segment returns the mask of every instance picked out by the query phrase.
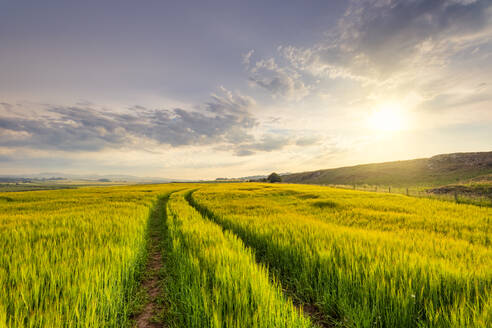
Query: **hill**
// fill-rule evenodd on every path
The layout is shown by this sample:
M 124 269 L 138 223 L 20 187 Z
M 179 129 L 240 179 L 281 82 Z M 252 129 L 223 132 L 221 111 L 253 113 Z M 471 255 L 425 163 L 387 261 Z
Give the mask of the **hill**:
M 480 176 L 461 182 L 457 184 L 451 184 L 427 190 L 429 192 L 435 194 L 456 194 L 478 197 L 488 197 L 492 199 L 492 174 L 489 174 Z
M 417 186 L 428 187 L 434 187 L 466 181 L 471 179 L 480 180 L 482 176 L 492 173 L 492 152 L 474 152 L 472 153 L 455 153 L 438 155 L 428 158 L 361 165 L 290 174 L 282 177 L 284 182 L 310 184 L 343 184 L 348 185 L 357 184 L 380 185 L 389 185 L 399 187 L 413 187 Z

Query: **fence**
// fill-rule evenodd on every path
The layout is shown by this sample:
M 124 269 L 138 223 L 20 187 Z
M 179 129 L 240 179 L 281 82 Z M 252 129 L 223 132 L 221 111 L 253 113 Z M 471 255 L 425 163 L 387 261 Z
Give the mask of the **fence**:
M 401 194 L 414 197 L 422 197 L 442 200 L 481 206 L 492 206 L 492 195 L 486 196 L 471 195 L 467 193 L 461 193 L 457 191 L 450 193 L 440 194 L 432 193 L 427 191 L 428 187 L 419 187 L 415 188 L 374 185 L 369 185 L 365 184 L 359 185 L 355 184 L 351 185 L 323 184 L 325 186 L 371 192 Z

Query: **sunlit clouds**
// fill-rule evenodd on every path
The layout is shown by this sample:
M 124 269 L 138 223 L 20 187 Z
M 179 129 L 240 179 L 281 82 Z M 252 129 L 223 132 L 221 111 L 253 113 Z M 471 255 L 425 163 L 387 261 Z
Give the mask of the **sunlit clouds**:
M 0 23 L 2 50 L 0 59 L 0 173 L 35 173 L 41 171 L 96 173 L 100 172 L 183 178 L 213 178 L 217 176 L 243 176 L 267 173 L 271 171 L 290 172 L 370 162 L 422 157 L 446 152 L 490 150 L 492 135 L 492 7 L 491 1 L 365 0 L 336 2 L 308 1 L 300 5 L 281 2 L 236 3 L 215 1 L 207 5 L 169 5 L 162 3 L 145 4 L 126 2 L 117 8 L 106 4 L 96 12 L 112 13 L 108 20 L 93 14 L 96 3 L 87 2 L 59 8 L 57 1 L 48 2 L 45 9 L 15 4 L 3 5 Z M 76 13 L 88 20 L 76 19 Z M 127 23 L 131 17 L 134 23 L 131 27 Z

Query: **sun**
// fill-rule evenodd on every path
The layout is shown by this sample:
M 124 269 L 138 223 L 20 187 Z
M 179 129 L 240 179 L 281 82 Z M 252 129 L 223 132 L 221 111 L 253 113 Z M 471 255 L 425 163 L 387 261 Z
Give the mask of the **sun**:
M 370 128 L 377 131 L 386 132 L 393 132 L 400 131 L 405 129 L 407 124 L 407 120 L 404 109 L 401 105 L 393 103 L 388 103 L 379 106 L 371 113 L 368 120 L 368 124 Z

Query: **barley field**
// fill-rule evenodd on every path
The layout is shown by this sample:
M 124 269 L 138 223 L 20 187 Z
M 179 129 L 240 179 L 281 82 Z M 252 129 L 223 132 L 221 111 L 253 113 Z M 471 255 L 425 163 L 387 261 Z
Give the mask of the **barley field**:
M 0 327 L 121 327 L 127 320 L 130 296 L 138 286 L 137 280 L 142 261 L 145 256 L 146 228 L 150 210 L 159 195 L 167 193 L 174 188 L 168 184 L 157 187 L 141 186 L 106 188 L 85 188 L 70 190 L 0 193 L 0 291 Z
M 135 317 L 145 300 L 137 298 L 145 275 L 149 237 L 149 219 L 154 212 L 160 230 L 158 248 L 163 260 L 163 267 L 159 277 L 161 307 L 155 319 L 163 327 L 492 327 L 492 208 L 391 194 L 339 189 L 317 186 L 257 183 L 225 183 L 221 184 L 175 184 L 108 187 L 91 187 L 67 190 L 0 193 L 0 291 L 0 327 L 124 327 L 139 326 Z

